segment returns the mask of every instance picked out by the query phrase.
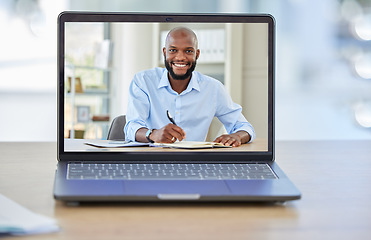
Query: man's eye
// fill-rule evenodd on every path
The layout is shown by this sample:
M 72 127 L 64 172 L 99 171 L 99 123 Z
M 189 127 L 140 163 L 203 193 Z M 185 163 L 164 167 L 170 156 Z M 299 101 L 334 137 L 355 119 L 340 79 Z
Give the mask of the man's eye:
M 171 53 L 175 53 L 177 51 L 174 49 L 170 49 L 169 52 Z
M 186 53 L 191 53 L 191 54 L 195 52 L 192 50 L 187 50 Z

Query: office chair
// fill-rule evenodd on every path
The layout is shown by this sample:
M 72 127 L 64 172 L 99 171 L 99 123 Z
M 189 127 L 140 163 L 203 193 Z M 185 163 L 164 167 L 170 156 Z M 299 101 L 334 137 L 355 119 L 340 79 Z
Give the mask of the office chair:
M 114 118 L 109 129 L 108 133 L 107 140 L 125 140 L 124 127 L 126 123 L 126 117 L 125 115 L 121 115 L 115 118 Z

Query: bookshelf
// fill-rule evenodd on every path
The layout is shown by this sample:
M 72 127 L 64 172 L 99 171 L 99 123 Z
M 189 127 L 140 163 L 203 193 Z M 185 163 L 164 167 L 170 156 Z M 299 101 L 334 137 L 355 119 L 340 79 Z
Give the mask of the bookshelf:
M 66 24 L 65 47 L 65 106 L 64 113 L 65 129 L 64 138 L 76 138 L 99 139 L 106 138 L 108 130 L 111 111 L 112 79 L 112 68 L 113 42 L 111 39 L 111 23 L 82 23 L 78 22 Z
M 110 84 L 110 75 L 113 69 L 90 66 L 79 66 L 70 64 L 66 64 L 66 68 L 65 91 L 65 137 L 70 139 L 79 138 L 98 139 L 107 136 L 109 126 L 110 114 L 110 101 L 111 97 Z M 89 77 L 89 82 L 83 82 L 88 79 Z

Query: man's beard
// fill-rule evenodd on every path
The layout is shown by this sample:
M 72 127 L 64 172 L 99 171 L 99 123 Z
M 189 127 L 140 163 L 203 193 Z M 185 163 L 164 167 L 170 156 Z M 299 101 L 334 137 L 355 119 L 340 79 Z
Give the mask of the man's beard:
M 172 62 L 169 63 L 165 56 L 165 66 L 169 73 L 171 77 L 175 80 L 185 80 L 189 78 L 192 74 L 192 73 L 195 69 L 196 65 L 196 60 L 192 62 L 191 61 L 191 66 L 184 75 L 176 75 L 171 66 L 172 64 Z

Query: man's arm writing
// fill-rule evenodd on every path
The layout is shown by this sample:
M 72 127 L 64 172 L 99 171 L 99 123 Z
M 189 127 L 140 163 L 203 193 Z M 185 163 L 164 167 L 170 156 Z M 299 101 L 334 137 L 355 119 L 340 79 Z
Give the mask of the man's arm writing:
M 152 141 L 160 143 L 172 143 L 176 141 L 177 139 L 181 141 L 186 138 L 185 137 L 185 133 L 183 129 L 173 124 L 167 124 L 167 125 L 160 129 L 154 129 L 150 135 L 149 137 Z M 146 132 L 149 130 L 146 128 L 140 128 L 136 133 L 135 137 L 137 142 L 148 142 L 147 138 L 146 137 Z

